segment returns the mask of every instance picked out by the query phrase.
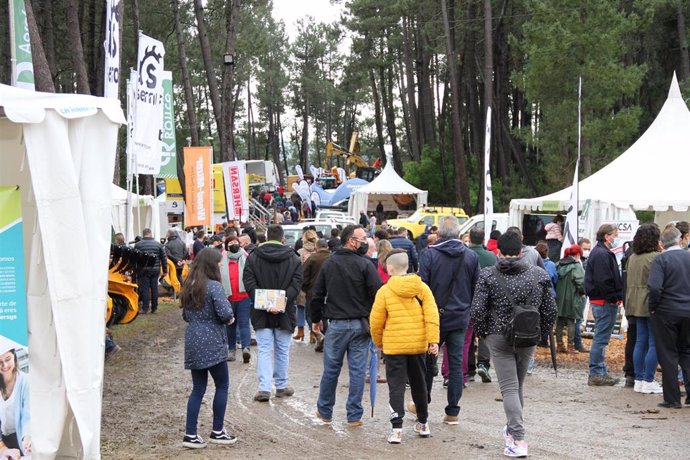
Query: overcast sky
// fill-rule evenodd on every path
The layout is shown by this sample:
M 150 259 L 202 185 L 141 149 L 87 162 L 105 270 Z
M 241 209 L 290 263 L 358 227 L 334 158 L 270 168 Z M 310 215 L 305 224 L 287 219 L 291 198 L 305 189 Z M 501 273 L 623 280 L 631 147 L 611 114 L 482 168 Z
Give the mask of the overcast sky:
M 318 22 L 322 22 L 329 23 L 339 19 L 340 13 L 343 9 L 343 4 L 332 5 L 330 0 L 273 0 L 273 16 L 278 20 L 282 20 L 285 24 L 287 33 L 291 41 L 294 40 L 296 33 L 296 21 L 304 16 L 311 15 Z

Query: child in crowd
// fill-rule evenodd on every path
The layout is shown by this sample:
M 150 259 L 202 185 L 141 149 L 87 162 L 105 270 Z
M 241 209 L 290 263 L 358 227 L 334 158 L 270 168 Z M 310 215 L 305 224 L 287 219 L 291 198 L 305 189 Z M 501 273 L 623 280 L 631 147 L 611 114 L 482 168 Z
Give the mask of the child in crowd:
M 439 314 L 431 289 L 415 274 L 407 274 L 408 264 L 408 257 L 406 252 L 392 253 L 386 258 L 386 266 L 390 279 L 377 293 L 370 317 L 371 334 L 374 344 L 385 353 L 386 376 L 389 388 L 389 402 L 392 412 L 390 416 L 392 427 L 388 442 L 392 444 L 400 444 L 401 440 L 404 411 L 404 397 L 406 384 L 409 380 L 412 397 L 416 406 L 417 420 L 413 430 L 422 437 L 431 436 L 428 421 L 428 404 L 425 377 L 425 353 L 438 355 L 439 329 Z

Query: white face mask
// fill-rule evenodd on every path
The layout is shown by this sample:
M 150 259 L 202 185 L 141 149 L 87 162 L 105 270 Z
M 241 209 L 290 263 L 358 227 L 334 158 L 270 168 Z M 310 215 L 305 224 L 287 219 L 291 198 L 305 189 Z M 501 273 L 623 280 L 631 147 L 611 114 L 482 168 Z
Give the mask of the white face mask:
M 584 250 L 583 253 L 583 257 L 587 258 L 588 256 L 589 258 L 590 250 Z

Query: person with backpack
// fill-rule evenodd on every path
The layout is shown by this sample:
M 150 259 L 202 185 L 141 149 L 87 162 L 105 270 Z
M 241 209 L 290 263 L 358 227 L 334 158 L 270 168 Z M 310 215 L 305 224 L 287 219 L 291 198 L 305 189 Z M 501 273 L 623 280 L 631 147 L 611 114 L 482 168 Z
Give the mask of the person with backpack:
M 496 266 L 482 269 L 477 282 L 471 308 L 471 318 L 477 335 L 486 339 L 499 383 L 507 422 L 503 430 L 504 444 L 504 455 L 511 457 L 524 457 L 528 455 L 528 446 L 525 440 L 525 431 L 523 421 L 523 385 L 530 359 L 541 336 L 541 330 L 550 330 L 556 318 L 557 309 L 551 290 L 551 282 L 546 272 L 522 261 L 522 243 L 519 235 L 513 232 L 507 232 L 498 239 L 499 260 Z

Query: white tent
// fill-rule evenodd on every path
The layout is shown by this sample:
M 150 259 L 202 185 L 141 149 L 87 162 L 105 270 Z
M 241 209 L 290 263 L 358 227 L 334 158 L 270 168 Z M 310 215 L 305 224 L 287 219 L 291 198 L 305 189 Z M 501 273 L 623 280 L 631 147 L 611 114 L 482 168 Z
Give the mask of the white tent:
M 418 208 L 427 205 L 428 192 L 417 188 L 407 182 L 398 175 L 393 166 L 392 159 L 389 158 L 386 165 L 378 176 L 372 182 L 359 188 L 351 194 L 348 206 L 349 215 L 357 217 L 361 210 L 368 211 L 374 211 L 378 201 L 382 201 L 386 210 L 398 209 L 398 204 L 394 199 L 396 195 L 413 195 Z
M 127 191 L 121 188 L 116 185 L 112 184 L 112 218 L 113 228 L 116 233 L 120 232 L 124 234 L 127 241 L 132 241 L 136 235 L 141 235 L 144 228 L 150 228 L 154 239 L 159 239 L 165 236 L 167 229 L 167 205 L 164 194 L 155 198 L 150 195 L 138 195 L 132 192 L 132 206 L 130 220 L 130 231 L 126 230 L 127 222 Z
M 682 97 L 677 80 L 674 74 L 667 99 L 656 118 L 643 135 L 627 150 L 604 168 L 579 183 L 579 207 L 586 215 L 580 219 L 585 226 L 584 235 L 592 237 L 601 223 L 615 221 L 636 219 L 633 210 L 655 210 L 657 223 L 664 224 L 672 219 L 687 218 L 690 205 L 690 194 L 687 190 L 687 164 L 690 159 L 690 113 Z M 571 186 L 552 194 L 536 198 L 510 200 L 510 225 L 521 225 L 524 214 L 536 211 L 558 211 L 568 209 Z
M 111 217 L 111 182 L 113 174 L 118 125 L 126 122 L 117 100 L 80 95 L 46 94 L 0 85 L 0 185 L 19 185 L 22 199 L 30 364 L 29 374 L 31 429 L 34 458 L 99 458 L 105 316 Z

